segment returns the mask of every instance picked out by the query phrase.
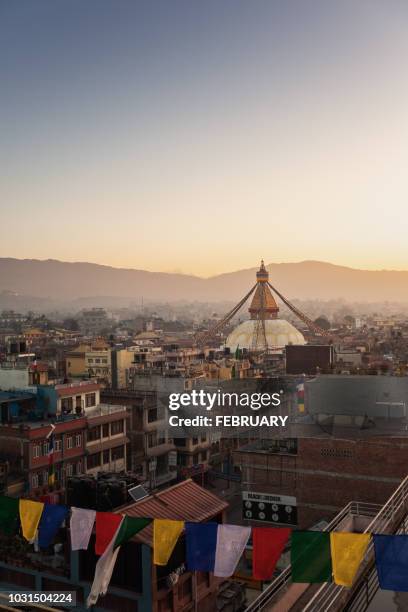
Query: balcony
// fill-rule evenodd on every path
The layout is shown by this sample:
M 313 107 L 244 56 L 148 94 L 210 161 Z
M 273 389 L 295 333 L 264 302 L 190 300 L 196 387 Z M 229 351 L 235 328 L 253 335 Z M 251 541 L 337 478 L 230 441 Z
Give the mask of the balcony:
M 122 412 L 127 413 L 127 409 L 126 406 L 119 405 L 103 404 L 99 404 L 97 407 L 85 409 L 85 415 L 89 418 L 94 418 L 103 416 L 107 416 L 118 413 Z
M 308 584 L 292 583 L 291 578 L 291 567 L 289 566 L 247 607 L 245 612 L 258 612 L 262 610 L 289 610 L 293 612 L 340 612 L 346 609 L 350 611 L 362 612 L 368 608 L 379 588 L 374 556 L 374 546 L 371 540 L 353 586 L 349 589 L 333 583 L 316 584 L 312 585 Z M 323 531 L 351 531 L 363 533 L 379 533 L 388 534 L 405 533 L 407 528 L 408 502 L 408 475 L 386 503 L 382 507 L 375 504 L 367 504 L 360 502 L 350 502 L 333 520 Z

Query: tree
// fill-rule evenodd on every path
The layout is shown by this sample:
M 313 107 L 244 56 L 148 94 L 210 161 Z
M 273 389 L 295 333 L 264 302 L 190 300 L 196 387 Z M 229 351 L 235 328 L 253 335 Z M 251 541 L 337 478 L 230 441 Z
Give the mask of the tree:
M 325 315 L 322 315 L 315 319 L 314 323 L 320 327 L 322 329 L 326 331 L 330 329 L 331 325 L 329 321 Z
M 75 318 L 68 318 L 63 321 L 63 328 L 71 331 L 79 331 L 79 325 Z

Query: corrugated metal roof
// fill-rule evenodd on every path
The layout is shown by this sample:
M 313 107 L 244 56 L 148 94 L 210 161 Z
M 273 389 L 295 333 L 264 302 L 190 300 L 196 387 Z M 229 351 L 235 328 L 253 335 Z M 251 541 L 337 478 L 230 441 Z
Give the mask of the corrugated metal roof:
M 205 522 L 219 514 L 228 507 L 228 503 L 217 496 L 188 479 L 135 503 L 120 509 L 119 512 L 133 517 L 146 517 L 201 522 Z M 153 523 L 134 537 L 135 540 L 152 546 L 153 528 Z

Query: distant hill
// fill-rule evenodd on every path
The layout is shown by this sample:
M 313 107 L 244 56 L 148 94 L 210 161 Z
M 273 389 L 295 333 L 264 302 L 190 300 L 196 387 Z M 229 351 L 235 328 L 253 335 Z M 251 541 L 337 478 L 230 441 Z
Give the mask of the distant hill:
M 78 300 L 84 303 L 91 303 L 98 298 L 116 303 L 119 298 L 139 302 L 142 297 L 147 301 L 163 301 L 192 300 L 213 302 L 227 300 L 236 300 L 245 294 L 254 282 L 257 267 L 219 275 L 206 279 L 190 275 L 149 272 L 143 270 L 118 268 L 88 263 L 71 263 L 52 260 L 39 260 L 0 258 L 0 294 L 9 296 L 16 295 L 42 303 L 46 301 L 58 303 Z M 268 264 L 271 283 L 290 299 L 343 299 L 347 301 L 372 302 L 408 302 L 408 271 L 371 271 L 355 269 L 316 261 L 306 261 L 297 263 Z

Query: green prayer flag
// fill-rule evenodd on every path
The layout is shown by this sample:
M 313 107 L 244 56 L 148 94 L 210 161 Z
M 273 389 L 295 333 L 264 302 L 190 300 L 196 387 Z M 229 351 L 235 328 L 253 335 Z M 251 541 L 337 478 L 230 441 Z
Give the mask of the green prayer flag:
M 114 544 L 114 548 L 121 545 L 130 539 L 136 534 L 142 530 L 152 522 L 152 518 L 133 517 L 125 516 L 120 527 L 119 531 Z
M 302 531 L 293 531 L 291 539 L 291 554 L 292 576 L 292 582 L 297 583 L 315 583 L 330 582 L 332 577 L 332 570 L 330 544 L 330 532 Z
M 9 535 L 13 535 L 17 530 L 19 519 L 19 499 L 9 497 L 5 496 L 0 496 L 0 529 L 4 534 Z

